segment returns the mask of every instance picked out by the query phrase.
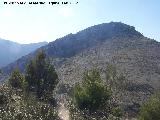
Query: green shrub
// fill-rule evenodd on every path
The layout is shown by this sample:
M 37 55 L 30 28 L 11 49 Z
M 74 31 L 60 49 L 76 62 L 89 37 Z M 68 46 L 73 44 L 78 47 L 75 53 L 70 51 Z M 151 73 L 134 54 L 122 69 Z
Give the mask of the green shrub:
M 38 98 L 49 99 L 51 99 L 48 97 L 51 97 L 54 89 L 58 82 L 58 76 L 56 72 L 54 67 L 48 59 L 47 61 L 46 54 L 43 52 L 45 51 L 40 51 L 34 59 L 30 61 L 31 62 L 27 65 L 25 79 L 26 77 L 26 81 L 28 84 L 28 90 L 31 91 L 35 92 Z
M 24 84 L 25 79 L 24 78 L 24 77 L 20 72 L 18 68 L 16 68 L 12 73 L 10 78 L 9 79 L 9 83 L 12 87 L 22 89 Z
M 74 89 L 74 101 L 77 106 L 82 110 L 86 109 L 92 112 L 104 107 L 105 105 L 105 108 L 107 104 L 105 104 L 109 101 L 111 93 L 110 92 L 106 86 L 104 85 L 102 79 L 101 81 L 100 73 L 96 70 L 92 70 L 85 73 L 84 74 L 83 81 L 82 85 L 76 85 Z
M 58 81 L 58 77 L 54 68 L 50 62 L 51 61 L 47 60 L 44 51 L 40 51 L 36 57 L 35 59 L 31 60 L 26 69 L 25 79 L 18 69 L 15 69 L 12 73 L 10 78 L 9 79 L 9 84 L 0 85 L 0 120 L 51 120 L 58 120 L 59 118 L 57 113 L 57 109 L 55 108 L 56 104 L 56 102 L 52 94 L 55 87 Z
M 140 110 L 139 117 L 138 115 L 138 120 L 160 120 L 160 98 L 158 97 L 155 97 L 151 98 L 148 102 L 143 105 L 142 106 Z
M 106 80 L 107 84 L 112 91 L 116 91 L 117 92 L 125 90 L 127 83 L 127 81 L 124 75 L 121 73 L 118 74 L 117 70 L 115 66 L 111 64 L 109 64 L 106 69 L 105 76 L 106 74 Z

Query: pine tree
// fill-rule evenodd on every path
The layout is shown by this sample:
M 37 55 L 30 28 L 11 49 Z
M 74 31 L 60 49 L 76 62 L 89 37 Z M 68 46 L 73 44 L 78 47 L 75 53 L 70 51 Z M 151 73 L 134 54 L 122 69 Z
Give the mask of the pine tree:
M 79 108 L 83 110 L 84 109 L 88 109 L 90 111 L 95 111 L 99 109 L 99 108 L 103 108 L 106 104 L 110 98 L 110 92 L 106 86 L 104 85 L 102 80 L 100 76 L 100 73 L 96 70 L 91 70 L 91 71 L 84 73 L 83 81 L 82 85 L 76 85 L 74 89 L 74 98 L 75 102 Z
M 25 81 L 24 77 L 20 72 L 18 68 L 16 68 L 12 73 L 10 78 L 9 79 L 9 83 L 12 87 L 22 89 L 24 85 L 24 81 Z
M 38 98 L 44 97 L 42 98 L 48 99 L 48 97 L 51 97 L 53 91 L 58 81 L 58 76 L 56 72 L 54 67 L 48 59 L 47 61 L 46 55 L 43 50 L 41 51 L 39 51 L 39 52 L 35 58 L 36 59 L 31 60 L 29 64 L 27 65 L 26 72 L 26 77 L 25 75 L 26 80 L 28 83 L 28 90 L 35 91 Z

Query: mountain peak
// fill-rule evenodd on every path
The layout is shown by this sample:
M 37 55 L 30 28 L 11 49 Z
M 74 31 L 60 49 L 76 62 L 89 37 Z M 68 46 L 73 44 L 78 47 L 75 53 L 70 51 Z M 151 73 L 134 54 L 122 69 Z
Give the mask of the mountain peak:
M 97 42 L 101 44 L 101 42 L 113 40 L 111 39 L 116 38 L 122 39 L 125 38 L 140 38 L 144 36 L 139 32 L 138 31 L 137 32 L 133 26 L 130 26 L 120 22 L 111 22 L 109 23 L 104 23 L 97 25 L 92 26 L 85 29 L 76 33 L 77 34 L 69 34 L 50 43 L 49 42 L 49 47 L 47 47 L 47 53 L 50 55 L 61 57 L 70 57 L 83 50 L 91 47 L 96 46 Z M 54 48 L 54 52 L 53 50 Z
M 92 26 L 88 28 L 77 33 L 78 34 L 80 34 L 82 32 L 86 32 L 87 34 L 91 34 L 96 33 L 98 35 L 99 33 L 99 37 L 101 34 L 101 36 L 105 36 L 105 38 L 118 37 L 143 37 L 143 35 L 139 32 L 135 30 L 135 27 L 119 22 L 111 22 L 109 23 L 104 23 L 97 25 Z

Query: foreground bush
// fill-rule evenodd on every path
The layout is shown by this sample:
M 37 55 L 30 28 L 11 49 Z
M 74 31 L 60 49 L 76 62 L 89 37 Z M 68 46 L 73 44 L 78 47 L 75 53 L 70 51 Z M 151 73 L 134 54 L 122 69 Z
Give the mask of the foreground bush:
M 57 113 L 57 112 L 54 106 L 48 103 L 41 102 L 37 100 L 37 98 L 33 95 L 27 96 L 27 98 L 23 92 L 19 90 L 13 89 L 7 85 L 2 85 L 4 86 L 0 86 L 0 120 L 57 120 L 59 119 Z
M 108 89 L 104 84 L 100 76 L 100 73 L 96 70 L 92 70 L 85 73 L 84 74 L 83 81 L 81 85 L 79 84 L 75 85 L 73 95 L 73 101 L 72 105 L 71 110 L 70 109 L 72 115 L 71 115 L 73 120 L 74 115 L 72 113 L 79 114 L 81 115 L 78 115 L 82 117 L 82 119 L 86 118 L 87 119 L 91 119 L 91 115 L 94 118 L 99 116 L 100 117 L 104 116 L 103 117 L 107 116 L 109 109 L 110 111 L 109 101 L 111 96 L 111 92 Z M 80 117 L 79 118 L 80 120 Z
M 58 77 L 54 68 L 50 62 L 51 61 L 47 60 L 44 51 L 40 51 L 35 58 L 35 59 L 31 60 L 26 69 L 26 72 L 25 77 L 20 73 L 18 69 L 15 69 L 12 73 L 9 79 L 9 84 L 1 85 L 0 88 L 0 120 L 57 120 L 59 119 L 57 113 L 57 111 L 55 107 L 55 100 L 53 97 L 53 91 L 57 84 Z
M 25 81 L 24 77 L 20 72 L 18 68 L 16 68 L 12 73 L 9 79 L 9 83 L 12 87 L 16 88 L 21 89 L 24 87 L 24 83 Z
M 82 86 L 78 85 L 75 86 L 74 93 L 74 98 L 75 102 L 79 108 L 83 110 L 86 109 L 93 112 L 100 108 L 101 108 L 105 105 L 106 105 L 110 98 L 110 92 L 106 86 L 104 85 L 102 80 L 101 79 L 99 72 L 97 70 L 93 70 L 84 74 L 84 80 L 82 84 Z
M 148 102 L 143 105 L 142 106 L 140 110 L 139 117 L 138 115 L 138 120 L 160 120 L 160 96 L 158 95 L 159 96 L 152 97 Z
M 58 76 L 53 65 L 51 63 L 46 57 L 46 55 L 43 50 L 41 51 L 39 51 L 39 52 L 33 60 L 31 60 L 27 66 L 26 70 L 25 79 L 26 83 L 27 81 L 28 86 L 28 90 L 32 92 L 35 92 L 37 97 L 41 99 L 47 100 L 51 97 L 56 86 L 58 82 Z

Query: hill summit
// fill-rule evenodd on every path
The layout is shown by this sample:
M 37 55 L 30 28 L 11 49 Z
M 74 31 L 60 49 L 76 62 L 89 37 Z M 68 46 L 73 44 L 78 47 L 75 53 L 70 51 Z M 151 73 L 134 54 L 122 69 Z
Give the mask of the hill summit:
M 59 57 L 70 57 L 83 50 L 87 48 L 95 46 L 97 43 L 101 43 L 112 38 L 119 37 L 119 38 L 126 37 L 143 37 L 143 35 L 137 31 L 135 29 L 133 26 L 130 26 L 120 22 L 112 22 L 110 23 L 105 23 L 93 26 L 79 32 L 75 34 L 71 34 L 67 35 L 62 38 L 57 39 L 56 41 L 51 42 L 47 48 L 47 51 L 49 55 L 51 55 Z

